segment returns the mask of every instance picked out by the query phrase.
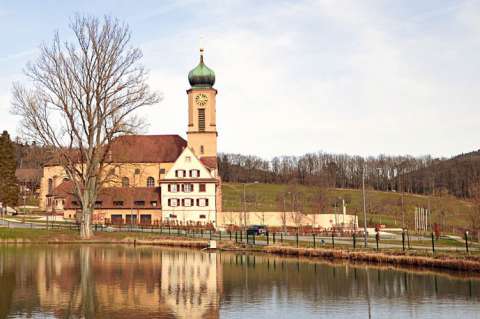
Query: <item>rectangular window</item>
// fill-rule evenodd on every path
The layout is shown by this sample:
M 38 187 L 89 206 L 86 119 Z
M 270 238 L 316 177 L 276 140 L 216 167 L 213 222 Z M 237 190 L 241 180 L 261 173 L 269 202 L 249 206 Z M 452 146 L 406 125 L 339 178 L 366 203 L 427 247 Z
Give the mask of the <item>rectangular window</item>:
M 111 223 L 114 224 L 123 224 L 123 219 L 121 214 L 119 214 L 113 215 L 112 213 L 111 218 Z
M 189 171 L 190 178 L 191 177 L 199 177 L 200 175 L 200 171 L 197 169 L 193 169 Z
M 183 186 L 182 184 L 183 192 L 193 192 L 193 184 L 183 184 Z
M 187 198 L 186 198 L 182 200 L 184 208 L 185 207 L 189 207 L 193 206 L 193 199 Z
M 169 184 L 168 186 L 169 192 L 175 193 L 178 192 L 178 185 L 176 184 Z
M 134 205 L 137 206 L 145 206 L 145 201 L 141 200 L 136 200 L 138 201 L 134 201 Z
M 150 225 L 151 223 L 151 215 L 146 215 L 142 214 L 141 216 L 140 214 L 140 223 L 143 225 Z
M 126 224 L 136 224 L 137 222 L 137 217 L 136 215 L 128 214 L 126 216 Z
M 102 201 L 96 201 L 95 203 L 95 207 L 100 208 L 102 205 Z
M 186 177 L 186 171 L 184 170 L 176 170 L 175 172 L 175 176 L 178 177 Z
M 197 206 L 201 207 L 205 207 L 208 206 L 208 199 L 204 198 L 199 198 L 201 199 L 197 199 Z
M 159 172 L 161 174 L 165 174 L 165 169 L 163 168 L 161 168 Z
M 202 214 L 198 217 L 201 219 L 205 219 L 206 217 L 206 215 Z
M 206 192 L 206 184 L 199 184 L 199 192 Z
M 205 109 L 198 109 L 198 121 L 199 131 L 205 131 Z
M 177 217 L 177 215 L 173 214 L 169 214 L 169 218 L 176 219 Z
M 179 199 L 169 199 L 168 202 L 170 207 L 177 207 L 179 204 Z
M 151 201 L 150 203 L 152 207 L 157 207 L 157 201 Z

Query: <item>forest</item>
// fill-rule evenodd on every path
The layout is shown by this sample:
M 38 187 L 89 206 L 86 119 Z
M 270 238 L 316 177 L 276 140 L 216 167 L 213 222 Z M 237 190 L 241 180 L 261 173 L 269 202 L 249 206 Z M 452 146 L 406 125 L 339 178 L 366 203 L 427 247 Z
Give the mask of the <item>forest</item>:
M 252 155 L 221 153 L 218 157 L 218 166 L 223 182 L 242 183 L 257 182 L 271 184 L 298 184 L 308 186 L 318 186 L 330 188 L 351 189 L 358 189 L 362 187 L 362 175 L 365 171 L 365 186 L 379 191 L 400 192 L 435 196 L 452 195 L 459 198 L 472 198 L 475 185 L 480 181 L 480 150 L 469 153 L 461 154 L 451 158 L 434 158 L 428 155 L 416 157 L 412 156 L 396 156 L 382 155 L 365 157 L 343 154 L 335 154 L 323 152 L 309 153 L 299 156 L 278 156 L 268 160 Z M 41 168 L 49 159 L 52 152 L 34 144 L 30 145 L 16 140 L 15 145 L 17 164 L 17 168 Z
M 384 155 L 364 157 L 344 154 L 333 154 L 321 152 L 307 154 L 300 156 L 282 156 L 267 160 L 261 158 L 257 156 L 236 154 L 220 154 L 218 158 L 219 170 L 223 181 L 238 183 L 257 182 L 279 184 L 287 184 L 291 183 L 303 185 L 322 186 L 330 188 L 357 189 L 362 187 L 362 175 L 365 174 L 365 184 L 369 187 L 379 191 L 402 192 L 438 196 L 449 194 L 461 198 L 472 198 L 475 184 L 480 180 L 480 150 L 471 153 L 459 155 L 450 159 L 427 156 L 414 157 L 410 156 L 390 156 Z

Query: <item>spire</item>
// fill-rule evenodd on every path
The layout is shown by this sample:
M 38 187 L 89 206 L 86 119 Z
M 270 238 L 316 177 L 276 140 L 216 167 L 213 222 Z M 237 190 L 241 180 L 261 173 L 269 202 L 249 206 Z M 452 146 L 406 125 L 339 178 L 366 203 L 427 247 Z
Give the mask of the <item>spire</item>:
M 207 67 L 204 62 L 204 49 L 202 46 L 200 49 L 200 61 L 198 65 L 194 69 L 190 71 L 188 75 L 188 79 L 192 88 L 204 88 L 213 87 L 215 80 L 215 75 L 214 71 Z

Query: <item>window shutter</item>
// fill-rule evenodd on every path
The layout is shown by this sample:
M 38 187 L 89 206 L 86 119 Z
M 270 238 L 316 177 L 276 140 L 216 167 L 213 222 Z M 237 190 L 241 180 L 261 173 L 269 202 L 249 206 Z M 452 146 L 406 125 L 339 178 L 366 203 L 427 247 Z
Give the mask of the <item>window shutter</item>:
M 168 184 L 168 191 L 171 192 L 171 184 Z
M 179 176 L 179 172 L 177 169 L 175 172 L 175 176 L 178 177 Z
M 168 206 L 171 206 L 171 199 L 168 199 Z M 170 186 L 170 185 L 169 184 L 169 186 Z
M 206 206 L 210 205 L 208 203 L 209 199 L 205 199 L 205 206 Z
M 185 206 L 185 199 L 180 200 L 182 201 L 182 206 Z

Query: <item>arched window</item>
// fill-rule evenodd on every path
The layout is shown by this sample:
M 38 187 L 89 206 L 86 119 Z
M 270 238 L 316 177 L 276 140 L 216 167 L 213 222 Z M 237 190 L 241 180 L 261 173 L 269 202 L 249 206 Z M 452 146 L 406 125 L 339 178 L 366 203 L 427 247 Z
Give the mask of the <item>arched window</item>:
M 53 190 L 53 179 L 49 178 L 48 181 L 48 193 L 51 194 Z
M 122 187 L 129 187 L 129 178 L 127 177 L 123 177 L 122 180 Z
M 155 180 L 154 178 L 150 176 L 150 177 L 147 178 L 147 187 L 154 187 L 155 185 Z

